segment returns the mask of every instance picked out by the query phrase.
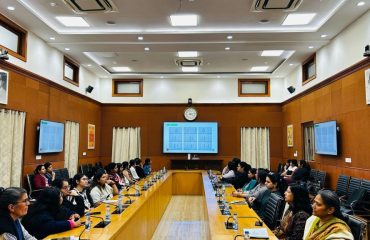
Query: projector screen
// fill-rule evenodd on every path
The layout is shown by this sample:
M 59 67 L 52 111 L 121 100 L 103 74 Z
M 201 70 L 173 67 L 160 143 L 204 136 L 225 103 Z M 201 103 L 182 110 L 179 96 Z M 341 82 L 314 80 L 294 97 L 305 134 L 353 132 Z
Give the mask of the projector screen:
M 215 122 L 164 122 L 163 129 L 163 153 L 218 153 L 218 124 Z
M 337 125 L 336 121 L 327 121 L 329 122 L 318 123 L 314 125 L 315 141 L 315 151 L 317 154 L 332 155 L 338 155 L 338 150 L 337 133 L 338 133 L 337 129 Z
M 38 152 L 39 154 L 46 153 L 62 152 L 63 151 L 64 139 L 64 124 L 62 123 L 43 120 L 40 121 L 39 131 Z

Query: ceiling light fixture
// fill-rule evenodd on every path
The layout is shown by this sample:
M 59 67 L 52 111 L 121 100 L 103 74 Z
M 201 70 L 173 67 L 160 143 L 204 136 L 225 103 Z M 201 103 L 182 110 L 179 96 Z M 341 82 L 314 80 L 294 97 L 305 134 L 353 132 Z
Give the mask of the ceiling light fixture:
M 255 72 L 261 72 L 265 71 L 270 67 L 268 66 L 253 66 L 250 71 Z
M 132 70 L 128 67 L 126 66 L 120 66 L 118 67 L 112 67 L 112 70 L 116 72 L 128 72 Z
M 149 47 L 145 47 L 144 49 L 145 51 L 149 51 L 151 49 Z
M 7 9 L 11 11 L 14 11 L 15 9 L 15 7 L 13 6 L 8 6 Z
M 197 67 L 182 67 L 182 71 L 185 72 L 198 72 L 199 70 L 199 68 Z
M 314 48 L 314 46 L 310 46 L 307 48 L 312 49 Z
M 89 27 L 90 25 L 81 17 L 56 17 L 57 20 L 65 26 L 68 27 Z
M 144 39 L 143 36 L 138 36 L 138 40 L 142 41 Z
M 52 40 L 55 40 L 55 37 L 51 37 L 48 39 Z
M 278 56 L 283 55 L 281 54 L 285 51 L 283 50 L 264 50 L 263 52 L 262 50 L 261 56 L 269 56 L 267 57 L 274 56 Z
M 86 66 L 90 67 L 93 65 L 89 64 Z
M 50 6 L 53 7 L 54 7 L 58 5 L 54 2 L 50 2 Z
M 174 26 L 197 26 L 198 24 L 198 15 L 193 14 L 181 15 L 175 14 L 177 15 L 171 15 L 170 17 L 171 25 Z
M 329 35 L 324 34 L 323 35 L 322 33 L 321 38 L 325 38 Z
M 291 63 L 290 62 L 289 66 L 293 66 L 295 64 Z
M 69 51 L 71 49 L 69 48 L 65 48 L 66 51 Z
M 228 38 L 227 39 L 231 40 L 232 38 L 233 40 L 233 36 L 231 35 L 230 35 L 226 37 Z
M 314 17 L 315 17 L 316 13 L 308 13 L 304 14 L 296 13 L 292 13 L 287 16 L 282 24 L 283 25 L 287 26 L 296 25 L 306 25 L 310 23 Z
M 357 6 L 361 6 L 365 5 L 365 2 L 363 1 L 360 2 L 359 3 L 358 1 Z
M 230 50 L 230 47 L 225 47 L 225 50 L 228 50 L 226 51 Z
M 179 56 L 177 57 L 198 57 L 199 55 L 200 54 L 196 51 L 178 51 L 177 55 Z

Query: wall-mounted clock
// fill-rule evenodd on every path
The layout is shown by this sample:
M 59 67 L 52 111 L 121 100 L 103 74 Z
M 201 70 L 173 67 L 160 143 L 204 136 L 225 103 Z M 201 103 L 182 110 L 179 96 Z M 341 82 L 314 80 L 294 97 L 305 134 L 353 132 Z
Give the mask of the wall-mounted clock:
M 196 109 L 193 107 L 187 107 L 184 111 L 184 116 L 187 121 L 194 121 L 197 117 L 198 113 Z

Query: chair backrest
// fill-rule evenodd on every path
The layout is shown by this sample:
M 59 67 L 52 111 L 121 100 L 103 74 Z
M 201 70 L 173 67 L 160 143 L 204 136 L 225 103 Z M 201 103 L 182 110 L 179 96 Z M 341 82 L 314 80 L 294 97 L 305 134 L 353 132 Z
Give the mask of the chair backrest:
M 361 188 L 362 179 L 356 178 L 351 177 L 350 181 L 349 182 L 348 188 L 347 197 L 351 196 L 353 192 Z
M 362 183 L 361 188 L 365 189 L 367 192 L 364 199 L 365 201 L 370 202 L 370 180 L 362 180 Z
M 364 198 L 366 193 L 366 190 L 362 188 L 359 189 L 353 192 L 352 193 L 348 198 L 347 203 L 349 205 L 353 207 L 351 208 L 355 208 L 358 203 L 359 205 L 361 200 L 362 202 Z
M 354 240 L 360 240 L 367 239 L 366 237 L 368 233 L 367 232 L 367 223 L 365 219 L 359 218 L 361 217 L 345 214 L 344 215 L 348 218 L 347 222 L 348 226 L 349 226 L 354 237 Z
M 61 169 L 56 169 L 54 170 L 55 174 L 55 178 L 59 178 L 58 179 L 60 178 L 67 179 L 68 181 L 69 177 L 69 173 L 67 168 L 63 168 Z
M 314 177 L 316 183 L 319 183 L 319 187 L 322 188 L 325 186 L 326 172 L 321 171 L 317 171 L 316 175 L 315 179 Z
M 310 174 L 310 180 L 315 179 L 316 179 L 317 173 L 318 171 L 314 169 L 311 169 Z
M 343 175 L 339 175 L 337 182 L 336 191 L 336 192 L 338 196 L 342 196 L 347 194 L 348 186 L 350 178 L 349 176 Z
M 27 182 L 30 193 L 31 194 L 34 189 L 34 174 L 28 174 L 26 175 L 27 181 Z
M 268 203 L 265 210 L 265 214 L 263 217 L 263 219 L 265 223 L 270 229 L 274 229 L 276 226 L 278 221 L 281 217 L 282 212 L 284 207 L 283 205 L 284 201 L 282 197 L 274 193 L 273 192 L 270 196 Z

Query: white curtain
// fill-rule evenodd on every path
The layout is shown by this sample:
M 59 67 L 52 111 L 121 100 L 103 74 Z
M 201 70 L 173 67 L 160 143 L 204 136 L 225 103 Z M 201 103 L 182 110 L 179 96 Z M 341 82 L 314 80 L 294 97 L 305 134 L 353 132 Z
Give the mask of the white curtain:
M 71 176 L 72 177 L 77 173 L 78 167 L 78 161 L 79 139 L 79 123 L 70 121 L 66 121 L 65 128 L 65 156 L 64 167 L 68 169 L 70 177 Z
M 269 128 L 263 127 L 242 127 L 241 130 L 241 160 L 249 163 L 252 167 L 257 168 L 265 168 L 270 169 L 270 156 L 269 133 Z
M 140 127 L 113 127 L 112 156 L 112 161 L 117 163 L 130 160 L 134 158 L 140 157 Z
M 0 175 L 0 186 L 5 188 L 10 186 L 14 187 L 18 187 L 21 185 L 22 163 L 23 157 L 24 133 L 26 113 L 22 112 L 0 109 Z

